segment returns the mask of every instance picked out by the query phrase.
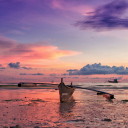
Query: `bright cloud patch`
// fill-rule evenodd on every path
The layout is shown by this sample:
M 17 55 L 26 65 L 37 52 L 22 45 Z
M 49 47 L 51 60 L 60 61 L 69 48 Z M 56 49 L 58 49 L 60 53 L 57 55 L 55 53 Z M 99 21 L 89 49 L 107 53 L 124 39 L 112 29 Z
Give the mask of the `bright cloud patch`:
M 47 46 L 45 42 L 44 42 L 29 44 L 30 43 L 22 44 L 17 42 L 13 40 L 6 38 L 0 37 L 0 58 L 2 61 L 3 62 L 7 62 L 12 61 L 12 59 L 13 57 L 13 61 L 18 62 L 26 62 L 38 60 L 42 60 L 46 59 L 47 60 L 56 59 L 60 57 L 76 55 L 77 54 L 79 54 L 79 52 L 71 51 L 67 50 L 63 50 L 57 49 L 59 48 L 54 46 L 48 45 Z M 8 66 L 12 67 L 14 66 L 15 68 L 15 65 L 11 64 Z
M 66 71 L 69 72 L 69 75 L 86 75 L 101 74 L 113 74 L 124 75 L 128 75 L 128 67 L 124 68 L 123 66 L 118 67 L 116 66 L 111 67 L 106 65 L 107 66 L 102 66 L 101 63 L 98 64 L 96 63 L 91 65 L 89 64 L 88 64 L 79 70 L 74 69 L 74 70 L 71 69 Z

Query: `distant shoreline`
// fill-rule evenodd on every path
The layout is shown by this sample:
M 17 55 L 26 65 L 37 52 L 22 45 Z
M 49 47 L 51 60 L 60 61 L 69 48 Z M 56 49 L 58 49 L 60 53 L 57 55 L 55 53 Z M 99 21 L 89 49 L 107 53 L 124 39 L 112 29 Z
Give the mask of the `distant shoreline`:
M 18 87 L 18 85 L 0 85 L 0 89 L 57 89 L 57 86 L 55 85 L 40 85 L 36 87 L 26 87 L 28 86 L 24 87 Z

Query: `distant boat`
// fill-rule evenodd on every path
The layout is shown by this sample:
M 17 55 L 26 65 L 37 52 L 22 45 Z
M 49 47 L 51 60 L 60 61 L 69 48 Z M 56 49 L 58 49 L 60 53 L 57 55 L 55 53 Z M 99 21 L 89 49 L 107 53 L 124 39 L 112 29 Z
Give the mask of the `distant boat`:
M 60 102 L 64 102 L 68 101 L 68 100 L 72 95 L 75 90 L 75 87 L 72 86 L 72 84 L 69 86 L 65 85 L 63 82 L 63 78 L 61 78 L 61 83 L 58 85 L 60 98 Z
M 118 83 L 117 79 L 113 79 L 115 80 L 108 80 L 109 83 Z
M 20 82 L 19 84 L 18 82 L 18 87 L 37 87 L 37 84 L 33 83 L 28 83 L 30 82 L 26 83 L 28 82 Z
M 19 84 L 18 82 L 18 87 L 37 87 L 37 85 L 57 85 L 59 84 L 49 83 L 44 83 L 40 82 L 42 83 L 38 83 L 26 82 L 20 82 Z

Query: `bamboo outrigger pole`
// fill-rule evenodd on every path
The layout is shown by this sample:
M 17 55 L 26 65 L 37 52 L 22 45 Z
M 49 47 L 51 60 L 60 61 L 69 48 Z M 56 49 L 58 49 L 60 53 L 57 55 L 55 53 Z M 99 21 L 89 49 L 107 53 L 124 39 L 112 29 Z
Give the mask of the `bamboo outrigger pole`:
M 114 99 L 114 95 L 106 92 L 100 91 L 94 89 L 83 87 L 73 86 L 76 88 L 89 90 L 97 92 L 97 94 L 102 94 L 100 95 L 105 94 L 107 94 L 110 99 Z

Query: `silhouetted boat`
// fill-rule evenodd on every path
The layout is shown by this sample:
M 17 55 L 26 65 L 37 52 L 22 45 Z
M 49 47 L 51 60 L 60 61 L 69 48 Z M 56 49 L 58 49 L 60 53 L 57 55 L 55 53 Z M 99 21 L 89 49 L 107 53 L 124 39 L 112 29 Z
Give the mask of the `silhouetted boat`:
M 68 100 L 72 95 L 75 89 L 76 88 L 72 86 L 72 84 L 69 86 L 65 85 L 63 81 L 63 78 L 61 78 L 61 83 L 58 85 L 60 98 L 60 102 L 64 102 L 68 101 Z
M 115 80 L 108 80 L 109 83 L 118 83 L 117 79 L 113 79 Z
M 20 82 L 19 84 L 18 82 L 18 87 L 37 87 L 37 84 L 35 83 L 24 82 Z
M 40 82 L 42 83 L 38 83 L 26 82 L 20 82 L 19 84 L 18 82 L 18 87 L 37 87 L 37 85 L 56 85 L 57 86 L 59 84 L 49 83 L 44 83 Z

